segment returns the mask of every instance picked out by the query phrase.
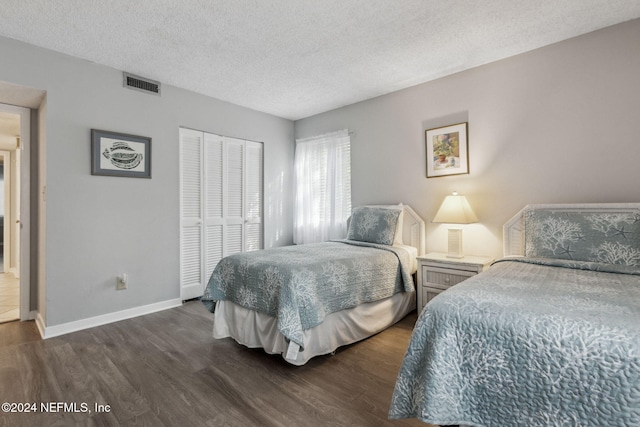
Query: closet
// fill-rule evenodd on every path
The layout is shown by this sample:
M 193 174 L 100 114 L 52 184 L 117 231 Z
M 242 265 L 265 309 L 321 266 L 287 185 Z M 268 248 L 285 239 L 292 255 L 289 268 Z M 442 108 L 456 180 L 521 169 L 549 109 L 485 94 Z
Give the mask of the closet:
M 263 143 L 217 135 L 192 129 L 180 128 L 180 298 L 186 300 L 201 296 L 212 271 L 221 258 L 239 252 L 261 249 L 263 244 L 262 219 L 263 193 Z

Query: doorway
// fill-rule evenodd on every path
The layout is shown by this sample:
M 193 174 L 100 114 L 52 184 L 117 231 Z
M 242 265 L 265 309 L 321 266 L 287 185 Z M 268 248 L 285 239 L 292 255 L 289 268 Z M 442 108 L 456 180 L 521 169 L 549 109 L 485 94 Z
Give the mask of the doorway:
M 0 253 L 0 323 L 23 319 L 29 315 L 29 288 L 21 282 L 21 250 L 20 246 L 21 238 L 21 193 L 20 195 L 22 137 L 25 132 L 25 127 L 29 125 L 29 109 L 0 104 Z
M 18 147 L 20 124 L 20 116 L 0 111 L 0 323 L 3 323 L 20 319 L 20 286 L 19 275 L 14 258 L 16 253 L 14 245 L 16 241 L 11 225 L 15 220 L 15 202 L 18 188 L 14 187 L 16 170 L 14 161 Z
M 11 211 L 10 200 L 10 180 L 11 172 L 10 168 L 11 160 L 10 151 L 0 150 L 0 324 L 20 319 L 19 305 L 20 287 L 19 279 L 9 271 L 10 265 L 9 257 L 5 256 L 5 249 L 9 247 L 10 235 L 6 233 L 9 217 L 7 213 Z M 4 145 L 4 141 L 0 141 L 0 145 Z M 9 174 L 5 177 L 5 170 Z

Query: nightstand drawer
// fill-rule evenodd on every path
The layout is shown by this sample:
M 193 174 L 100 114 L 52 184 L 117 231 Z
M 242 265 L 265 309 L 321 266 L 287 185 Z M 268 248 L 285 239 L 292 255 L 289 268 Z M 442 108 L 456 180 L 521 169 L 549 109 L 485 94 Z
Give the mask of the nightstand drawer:
M 422 290 L 422 299 L 425 303 L 426 304 L 427 303 L 436 296 L 443 291 L 441 290 L 440 290 L 432 288 L 423 287 Z
M 422 273 L 426 283 L 422 285 L 444 290 L 463 281 L 476 274 L 477 273 L 455 270 L 445 269 L 423 266 L 422 269 Z

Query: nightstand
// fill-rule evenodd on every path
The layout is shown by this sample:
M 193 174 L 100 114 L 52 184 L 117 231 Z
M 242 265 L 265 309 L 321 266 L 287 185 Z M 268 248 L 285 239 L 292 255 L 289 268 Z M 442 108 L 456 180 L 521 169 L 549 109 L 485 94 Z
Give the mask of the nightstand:
M 429 254 L 417 257 L 418 267 L 417 266 L 418 291 L 418 313 L 420 313 L 424 307 L 430 300 L 443 291 L 479 273 L 489 266 L 494 259 L 489 257 L 466 256 L 462 258 L 448 258 L 446 253 L 429 253 Z

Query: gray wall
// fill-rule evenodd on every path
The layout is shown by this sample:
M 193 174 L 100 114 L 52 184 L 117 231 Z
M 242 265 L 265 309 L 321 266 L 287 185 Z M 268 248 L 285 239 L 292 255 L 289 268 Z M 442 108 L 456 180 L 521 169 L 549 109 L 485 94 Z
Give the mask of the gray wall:
M 408 202 L 427 222 L 427 251 L 446 251 L 446 225 L 430 223 L 445 195 L 455 190 L 467 196 L 481 223 L 464 226 L 464 249 L 467 254 L 502 256 L 502 224 L 526 204 L 535 203 L 612 202 L 640 202 L 640 149 L 638 123 L 640 116 L 640 20 L 635 20 L 461 73 L 295 122 L 296 139 L 343 128 L 352 130 L 352 184 L 353 204 Z M 425 129 L 462 122 L 469 121 L 470 174 L 426 179 Z
M 408 202 L 427 220 L 427 250 L 446 250 L 446 226 L 429 223 L 445 195 L 455 190 L 466 195 L 482 222 L 465 227 L 464 250 L 471 254 L 500 256 L 502 223 L 527 203 L 640 201 L 639 143 L 636 123 L 640 114 L 640 56 L 637 48 L 640 37 L 640 21 L 636 20 L 462 73 L 295 122 L 295 137 L 305 137 L 344 128 L 352 130 L 353 204 Z M 0 37 L 0 81 L 47 90 L 46 102 L 39 112 L 39 155 L 43 157 L 43 181 L 47 187 L 47 201 L 38 205 L 47 234 L 37 236 L 47 254 L 39 261 L 37 302 L 50 326 L 179 297 L 178 209 L 178 130 L 180 126 L 265 142 L 265 246 L 289 245 L 293 239 L 291 199 L 294 123 L 166 85 L 160 98 L 124 89 L 121 85 L 122 72 Z M 89 136 L 91 127 L 153 137 L 153 178 L 149 180 L 91 176 Z M 467 175 L 426 179 L 424 130 L 461 121 L 469 121 L 471 174 Z M 129 290 L 115 292 L 115 277 L 125 271 L 130 277 Z
M 291 183 L 293 158 L 293 122 L 165 85 L 161 98 L 122 88 L 122 71 L 102 66 L 0 37 L 0 81 L 41 89 L 47 91 L 45 123 L 41 123 L 43 144 L 40 151 L 45 161 L 46 203 L 39 207 L 44 213 L 46 258 L 38 279 L 40 283 L 39 307 L 46 306 L 46 325 L 51 326 L 144 305 L 179 298 L 179 187 L 178 134 L 180 126 L 231 136 L 264 142 L 265 243 L 267 247 L 292 243 Z M 90 175 L 90 132 L 92 128 L 152 137 L 152 180 L 95 176 Z M 122 273 L 129 274 L 129 290 L 115 291 L 116 277 Z

